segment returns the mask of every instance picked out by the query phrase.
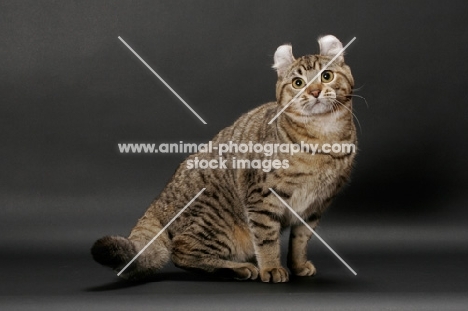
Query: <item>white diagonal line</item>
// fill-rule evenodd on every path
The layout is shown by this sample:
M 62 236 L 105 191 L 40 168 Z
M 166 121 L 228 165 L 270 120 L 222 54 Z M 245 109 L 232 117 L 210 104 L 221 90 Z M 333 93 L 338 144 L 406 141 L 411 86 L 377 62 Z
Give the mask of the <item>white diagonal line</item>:
M 287 207 L 315 236 L 333 253 L 354 275 L 357 275 L 357 273 L 339 256 L 312 228 L 285 202 L 272 188 L 269 188 L 270 191 Z
M 199 192 L 177 213 L 172 220 L 167 223 L 156 235 L 156 236 L 152 238 L 153 239 L 144 246 L 138 253 L 116 276 L 120 276 L 137 258 L 155 241 L 175 220 L 196 200 L 196 198 L 204 192 L 206 188 L 204 188 Z
M 298 98 L 307 88 L 311 84 L 326 70 L 331 63 L 343 53 L 356 38 L 355 36 L 354 38 L 350 40 L 350 42 L 335 55 L 317 74 L 317 75 L 306 84 L 307 85 L 298 92 L 288 103 L 288 104 L 283 107 L 268 123 L 268 124 L 272 124 L 272 123 L 275 119 L 279 117 L 280 114 L 284 112 L 290 104 Z
M 179 100 L 196 116 L 205 124 L 207 124 L 188 104 L 185 100 L 174 91 L 168 83 L 167 83 L 143 60 L 120 36 L 118 37 L 121 41 L 144 65 L 162 82 Z

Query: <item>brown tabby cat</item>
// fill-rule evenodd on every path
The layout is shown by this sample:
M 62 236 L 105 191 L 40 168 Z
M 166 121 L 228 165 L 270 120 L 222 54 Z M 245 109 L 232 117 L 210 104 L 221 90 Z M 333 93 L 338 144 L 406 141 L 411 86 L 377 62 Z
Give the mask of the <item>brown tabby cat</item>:
M 315 266 L 307 259 L 307 244 L 312 234 L 279 200 L 268 188 L 273 188 L 313 229 L 333 198 L 349 178 L 355 153 L 351 152 L 313 154 L 304 152 L 293 155 L 278 152 L 270 157 L 261 154 L 223 154 L 229 164 L 234 157 L 245 159 L 272 159 L 287 160 L 289 167 L 265 171 L 261 169 L 187 169 L 187 161 L 197 158 L 202 159 L 218 159 L 218 153 L 199 153 L 190 156 L 180 165 L 172 179 L 133 229 L 129 237 L 107 236 L 97 240 L 92 248 L 92 255 L 97 262 L 119 271 L 204 187 L 206 189 L 129 267 L 121 276 L 130 279 L 141 279 L 152 275 L 171 259 L 179 267 L 190 270 L 214 273 L 243 280 L 260 278 L 263 282 L 285 282 L 289 280 L 288 272 L 280 263 L 280 234 L 283 228 L 291 226 L 289 245 L 288 266 L 293 274 L 301 276 L 313 276 L 316 272 Z M 290 45 L 279 46 L 274 56 L 274 67 L 278 74 L 276 89 L 277 102 L 267 103 L 240 117 L 233 125 L 222 130 L 213 140 L 213 145 L 226 142 L 292 144 L 356 143 L 356 133 L 353 121 L 351 96 L 354 82 L 349 68 L 341 55 L 271 124 L 267 124 L 273 118 L 342 48 L 341 42 L 332 35 L 319 39 L 320 55 L 309 55 L 294 59 Z

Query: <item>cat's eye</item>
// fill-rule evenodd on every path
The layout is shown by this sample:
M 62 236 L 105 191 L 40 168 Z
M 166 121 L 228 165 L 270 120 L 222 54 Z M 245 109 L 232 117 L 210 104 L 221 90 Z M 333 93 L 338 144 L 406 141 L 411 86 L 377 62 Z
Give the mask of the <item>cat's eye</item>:
M 328 70 L 327 70 L 322 73 L 321 78 L 322 82 L 326 82 L 324 83 L 331 82 L 333 80 L 334 76 L 333 72 Z
M 304 87 L 306 83 L 305 82 L 302 78 L 294 78 L 292 81 L 292 86 L 297 89 L 303 88 Z

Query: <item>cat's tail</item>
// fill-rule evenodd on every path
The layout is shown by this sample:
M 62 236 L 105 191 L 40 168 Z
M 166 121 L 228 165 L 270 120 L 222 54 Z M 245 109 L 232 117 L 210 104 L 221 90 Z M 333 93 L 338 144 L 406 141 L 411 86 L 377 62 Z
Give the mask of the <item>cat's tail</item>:
M 148 218 L 143 217 L 134 228 L 128 238 L 117 236 L 106 236 L 96 241 L 91 249 L 91 253 L 94 259 L 99 263 L 109 267 L 119 272 L 150 242 L 152 238 L 156 236 L 162 228 L 158 221 L 153 219 L 149 223 Z M 171 242 L 167 233 L 168 232 L 164 232 L 146 248 L 120 276 L 126 279 L 133 280 L 139 280 L 151 277 L 169 261 L 171 252 Z

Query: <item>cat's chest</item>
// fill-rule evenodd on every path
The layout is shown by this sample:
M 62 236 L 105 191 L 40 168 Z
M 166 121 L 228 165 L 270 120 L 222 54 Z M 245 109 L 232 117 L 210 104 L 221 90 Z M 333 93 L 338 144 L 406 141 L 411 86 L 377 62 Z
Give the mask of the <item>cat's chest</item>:
M 292 194 L 288 201 L 290 206 L 298 213 L 301 214 L 305 212 L 309 208 L 313 207 L 314 202 L 316 202 L 318 197 L 317 198 L 317 193 L 311 183 L 306 183 L 299 186 L 294 189 Z
M 284 179 L 280 184 L 282 188 L 290 191 L 283 191 L 291 194 L 287 201 L 290 205 L 297 213 L 302 214 L 311 213 L 310 209 L 315 211 L 321 209 L 325 202 L 328 202 L 329 198 L 333 196 L 341 186 L 347 179 L 347 170 L 348 164 L 341 161 L 332 161 L 318 165 L 313 165 L 308 169 L 303 167 L 302 171 L 296 170 L 301 173 L 296 178 L 292 175 L 285 174 Z
M 327 181 L 319 182 L 314 182 L 304 183 L 297 186 L 294 189 L 291 196 L 288 201 L 289 205 L 299 214 L 310 214 L 311 212 L 315 212 L 322 209 L 323 204 L 328 201 L 328 199 L 334 195 L 337 189 L 335 180 L 334 178 Z

